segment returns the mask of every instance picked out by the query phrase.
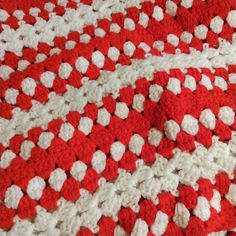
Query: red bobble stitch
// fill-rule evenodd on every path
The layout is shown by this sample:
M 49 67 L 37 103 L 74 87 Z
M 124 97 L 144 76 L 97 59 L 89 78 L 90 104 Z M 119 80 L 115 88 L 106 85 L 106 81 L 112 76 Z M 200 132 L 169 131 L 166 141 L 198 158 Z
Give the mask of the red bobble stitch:
M 65 12 L 65 8 L 62 6 L 56 6 L 55 8 L 54 6 L 53 12 L 54 12 L 58 15 L 62 16 Z
M 92 120 L 96 120 L 97 118 L 98 108 L 96 104 L 87 104 L 85 108 L 84 107 L 85 112 L 85 116 L 86 116 L 92 119 Z
M 165 213 L 170 217 L 172 217 L 174 215 L 176 200 L 175 202 L 175 197 L 170 193 L 160 193 L 162 194 L 158 194 L 159 204 L 157 206 L 158 210 L 160 210 Z
M 11 227 L 14 223 L 13 224 L 13 219 L 15 215 L 15 211 L 12 209 L 7 208 L 5 205 L 0 205 L 0 228 L 3 229 L 7 229 Z
M 44 130 L 40 127 L 35 127 L 28 131 L 28 139 L 33 142 L 36 143 L 37 143 L 38 139 L 40 135 L 43 131 Z
M 34 147 L 31 151 L 31 157 L 29 160 L 29 162 L 31 166 L 35 171 L 37 175 L 45 179 L 49 177 L 55 166 L 54 159 L 53 161 L 53 156 L 48 154 L 47 152 L 39 147 Z
M 10 148 L 15 154 L 19 153 L 21 146 L 21 144 L 24 140 L 24 136 L 22 135 L 15 135 L 14 137 L 10 139 Z
M 106 18 L 102 19 L 99 19 L 98 22 L 98 27 L 103 29 L 104 31 L 109 32 L 110 26 L 110 21 Z
M 159 72 L 154 73 L 153 83 L 154 81 L 154 83 L 159 85 L 163 87 L 166 86 L 169 80 L 169 76 L 168 76 L 167 72 L 163 71 L 159 71 Z
M 194 37 L 191 42 L 190 45 L 191 47 L 195 48 L 200 51 L 204 50 L 203 49 L 203 43 L 201 39 Z
M 82 83 L 82 74 L 78 71 L 72 71 L 68 79 L 69 84 L 73 86 L 74 87 L 78 88 L 81 87 Z
M 76 32 L 71 32 L 69 33 L 67 38 L 70 40 L 77 42 L 81 41 L 80 40 L 80 36 L 79 32 L 74 31 Z
M 142 79 L 138 79 L 135 83 L 136 89 L 136 93 L 140 93 L 144 95 L 145 96 L 147 96 L 149 94 L 149 90 L 150 84 L 147 80 L 146 78 L 140 78 Z
M 59 133 L 61 126 L 64 122 L 61 118 L 57 118 L 57 119 L 50 121 L 48 125 L 48 130 L 52 132 L 55 136 Z
M 131 110 L 127 119 L 128 120 L 126 120 L 129 126 L 132 127 L 133 131 L 134 132 L 139 134 L 144 137 L 147 137 L 150 128 L 150 124 L 146 117 L 141 114 L 135 110 Z
M 218 137 L 219 135 L 220 141 L 225 141 L 231 139 L 232 133 L 229 127 L 222 122 L 221 120 L 217 120 L 216 123 L 215 127 L 214 132 Z
M 62 55 L 58 54 L 55 54 L 51 56 L 43 62 L 43 63 L 47 70 L 52 72 L 57 73 L 62 62 Z
M 31 63 L 33 63 L 35 60 L 37 55 L 37 51 L 35 49 L 31 48 L 27 48 L 23 49 L 23 58 Z
M 197 183 L 198 183 L 199 187 L 198 191 L 199 195 L 204 196 L 209 202 L 213 196 L 213 186 L 209 179 L 199 179 Z
M 2 200 L 3 201 L 5 197 L 5 193 L 8 187 L 10 186 L 11 182 L 11 181 L 8 175 L 4 169 L 0 168 L 0 200 Z
M 195 216 L 191 216 L 193 217 L 190 217 L 188 225 L 185 230 L 185 236 L 206 236 L 207 234 L 204 224 L 204 222 L 197 217 Z
M 199 130 L 196 136 L 195 135 L 196 141 L 197 141 L 202 144 L 206 147 L 210 147 L 212 144 L 212 134 L 211 130 L 210 130 L 204 126 L 200 124 L 199 125 Z
M 110 132 L 120 141 L 124 144 L 128 144 L 132 135 L 132 128 L 127 122 L 122 120 L 118 117 L 112 116 L 110 120 L 109 129 Z
M 131 57 L 134 59 L 144 59 L 145 57 L 145 51 L 141 48 L 137 48 L 134 52 L 133 56 Z
M 83 28 L 83 33 L 86 34 L 90 35 L 92 38 L 94 35 L 94 31 L 95 29 L 94 25 L 88 25 Z
M 194 138 L 192 135 L 190 135 L 183 131 L 182 131 L 177 134 L 177 146 L 183 151 L 191 151 L 195 149 Z
M 59 198 L 59 193 L 55 191 L 55 190 L 50 187 L 46 187 L 48 188 L 44 189 L 42 195 L 40 199 L 40 205 L 44 208 L 48 210 L 54 210 L 57 206 L 57 202 Z
M 155 156 L 156 150 L 155 146 L 152 145 L 148 143 L 144 144 L 142 149 L 141 156 L 145 163 L 153 163 L 155 160 Z
M 28 183 L 35 175 L 33 168 L 28 164 L 21 158 L 19 157 L 17 157 L 13 159 L 10 165 L 7 169 L 7 174 L 13 182 L 21 188 L 25 190 L 28 184 Z
M 91 192 L 93 192 L 97 189 L 98 185 L 99 176 L 97 172 L 93 169 L 88 169 L 86 173 L 84 178 L 81 183 L 82 187 Z
M 107 130 L 107 129 L 100 125 L 94 125 L 90 136 L 92 141 L 100 148 L 100 150 L 104 152 L 104 153 L 108 153 L 112 144 L 114 141 L 114 137 L 111 133 L 111 132 Z
M 24 219 L 26 218 L 30 218 L 36 215 L 36 210 L 35 208 L 37 204 L 37 201 L 36 201 L 32 199 L 28 196 L 24 196 L 20 201 L 18 207 L 18 214 L 20 218 Z
M 109 71 L 115 71 L 116 67 L 116 63 L 109 58 L 106 58 L 104 62 L 104 64 L 103 69 Z
M 11 27 L 11 28 L 16 29 L 19 27 L 18 23 L 18 19 L 17 18 L 13 16 L 9 16 L 5 22 L 3 22 Z
M 131 232 L 134 226 L 136 220 L 136 216 L 132 209 L 130 208 L 124 208 L 120 210 L 118 214 L 119 224 L 120 222 L 121 227 L 123 227 L 126 232 L 129 233 Z
M 120 54 L 118 59 L 118 63 L 120 63 L 122 65 L 130 65 L 131 63 L 130 57 L 124 54 Z
M 75 111 L 70 111 L 72 112 L 69 112 L 66 116 L 67 121 L 71 123 L 74 127 L 76 127 L 80 124 L 79 123 L 81 117 L 80 113 Z
M 132 171 L 136 169 L 136 163 L 137 157 L 132 152 L 128 151 L 126 151 L 122 157 L 122 158 L 119 163 L 119 164 L 121 168 L 126 170 L 128 171 Z
M 88 228 L 80 228 L 80 229 L 76 236 L 94 236 L 93 232 Z M 82 2 L 86 1 L 84 0 L 80 1 Z M 87 0 L 85 0 L 87 1 L 89 1 Z M 92 0 L 89 0 L 90 1 Z
M 50 20 L 49 19 L 49 12 L 45 10 L 41 10 L 43 11 L 39 12 L 38 17 L 42 18 L 46 21 Z
M 118 175 L 118 163 L 111 158 L 108 158 L 106 162 L 106 165 L 104 170 L 102 174 L 104 178 L 108 181 L 115 179 Z
M 86 76 L 90 77 L 88 78 L 92 80 L 93 80 L 97 79 L 100 74 L 99 68 L 95 65 L 94 64 L 90 64 L 88 67 L 87 71 L 86 72 Z
M 46 102 L 48 100 L 49 90 L 45 87 L 44 86 L 39 84 L 39 85 L 36 86 L 35 91 L 34 97 L 37 101 L 42 102 Z
M 175 146 L 175 143 L 166 138 L 162 138 L 162 139 L 159 145 L 157 150 L 159 154 L 160 154 L 164 157 L 168 159 L 169 158 L 173 156 L 173 150 Z
M 59 153 L 58 153 L 56 161 L 56 164 L 61 168 L 66 171 L 66 170 L 70 170 L 72 166 L 76 159 L 75 152 L 67 146 L 67 148 Z
M 149 17 L 153 12 L 154 4 L 150 2 L 146 1 L 142 3 L 142 11 L 148 15 Z
M 31 97 L 29 95 L 23 94 L 19 94 L 17 97 L 16 102 L 19 107 L 24 110 L 28 109 L 32 106 Z
M 53 90 L 58 94 L 62 94 L 66 92 L 67 91 L 66 86 L 67 82 L 63 79 L 60 78 L 56 78 L 53 82 Z
M 122 29 L 124 22 L 124 15 L 121 13 L 116 13 L 112 14 L 112 22 L 118 24 Z
M 234 29 L 227 24 L 226 23 L 223 27 L 223 28 L 219 36 L 225 39 L 225 40 L 229 40 L 228 41 L 232 40 Z
M 230 180 L 227 174 L 225 173 L 220 173 L 216 175 L 215 180 L 216 178 L 216 182 L 215 184 L 216 188 L 222 196 L 228 193 L 230 184 Z
M 154 222 L 156 217 L 157 210 L 156 207 L 152 201 L 147 199 L 145 199 L 138 205 L 140 205 L 140 209 L 139 214 L 140 218 L 147 222 L 147 223 L 150 227 Z
M 218 45 L 218 35 L 212 31 L 208 31 L 206 41 L 210 46 L 210 47 L 214 47 Z
M 106 108 L 106 110 L 110 113 L 116 112 L 115 111 L 116 107 L 116 103 L 115 99 L 111 96 L 107 96 L 102 98 L 104 108 Z
M 179 194 L 178 201 L 184 204 L 189 210 L 195 208 L 195 207 L 197 203 L 197 199 L 198 195 L 197 194 L 191 186 L 180 186 L 179 190 Z
M 12 68 L 17 69 L 19 60 L 19 56 L 18 58 L 17 55 L 11 52 L 6 52 L 5 55 L 5 59 L 4 63 Z
M 35 17 L 34 17 L 30 15 L 25 15 L 23 19 L 27 24 L 29 24 L 33 25 L 37 22 L 36 21 Z
M 112 218 L 110 217 L 102 217 L 98 223 L 99 229 L 98 236 L 110 236 L 114 235 L 114 231 L 116 226 L 116 224 Z
M 72 202 L 78 199 L 80 195 L 80 182 L 71 177 L 72 178 L 67 179 L 64 183 L 62 187 L 61 192 L 62 196 L 68 201 L 72 201 Z
M 51 48 L 47 43 L 39 43 L 38 48 L 38 52 L 44 54 L 48 56 L 50 52 Z
M 127 12 L 127 16 L 131 18 L 133 20 L 135 21 L 133 22 L 137 22 L 139 21 L 139 17 L 140 13 L 138 8 L 136 7 L 130 7 L 126 9 Z
M 127 86 L 129 87 L 123 88 L 120 90 L 120 95 L 119 99 L 121 102 L 125 102 L 127 105 L 131 105 L 133 101 L 134 93 L 134 91 L 131 86 Z
M 163 236 L 181 236 L 183 235 L 182 230 L 182 229 L 173 222 L 169 222 L 166 229 L 165 234 L 164 232 Z
M 6 119 L 11 119 L 12 117 L 12 110 L 14 107 L 10 104 L 9 104 L 4 101 L 2 102 L 0 102 L 0 117 L 2 117 Z
M 6 90 L 8 89 L 8 85 L 7 81 L 3 80 L 0 76 L 0 97 L 4 98 Z

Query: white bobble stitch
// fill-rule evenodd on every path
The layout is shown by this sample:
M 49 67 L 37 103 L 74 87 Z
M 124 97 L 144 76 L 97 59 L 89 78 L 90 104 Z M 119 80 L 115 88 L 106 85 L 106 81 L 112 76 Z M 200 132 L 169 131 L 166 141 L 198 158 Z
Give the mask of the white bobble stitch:
M 178 124 L 173 120 L 168 120 L 165 124 L 165 133 L 167 137 L 171 140 L 175 141 L 178 133 L 180 132 L 180 128 Z
M 169 220 L 168 216 L 164 213 L 162 211 L 158 211 L 156 215 L 155 221 L 153 225 L 151 227 L 151 232 L 155 235 L 160 235 L 164 234 L 164 233 L 166 230 Z
M 9 16 L 9 14 L 7 13 L 8 12 L 2 9 L 0 9 L 0 21 L 2 22 L 6 21 Z
M 185 80 L 183 86 L 190 89 L 191 91 L 195 91 L 196 89 L 196 81 L 192 76 L 188 75 L 186 75 Z
M 205 25 L 201 24 L 201 25 L 196 26 L 194 32 L 196 37 L 198 37 L 198 38 L 203 40 L 206 39 L 207 35 L 208 29 Z
M 234 28 L 236 28 L 236 10 L 231 10 L 233 11 L 230 11 L 227 17 L 227 21 L 230 26 Z
M 78 127 L 80 131 L 81 131 L 86 135 L 87 135 L 91 132 L 93 124 L 93 122 L 90 118 L 86 117 L 82 117 L 80 120 L 79 126 Z
M 146 236 L 148 233 L 148 226 L 146 222 L 145 221 L 141 219 L 137 219 L 135 223 L 134 227 L 131 233 L 131 236 Z
M 77 180 L 80 181 L 84 178 L 87 168 L 87 167 L 84 163 L 80 161 L 76 161 L 73 165 L 70 171 L 71 175 Z
M 224 91 L 227 90 L 228 86 L 227 87 L 227 83 L 223 78 L 216 76 L 215 75 L 214 85 L 219 87 L 220 88 Z
M 93 51 L 92 57 L 92 61 L 97 67 L 102 68 L 104 66 L 104 62 L 105 58 L 103 54 L 99 51 L 95 51 L 94 53 Z
M 44 132 L 40 134 L 38 144 L 41 148 L 46 149 L 51 145 L 51 142 L 54 137 L 54 134 L 51 132 Z
M 132 105 L 134 109 L 140 112 L 142 112 L 144 109 L 144 105 L 145 97 L 141 94 L 138 94 L 134 95 L 133 101 L 133 105 Z
M 135 24 L 133 20 L 129 18 L 126 18 L 124 21 L 124 28 L 131 31 L 135 30 Z
M 115 23 L 112 23 L 110 27 L 110 32 L 119 33 L 121 29 L 119 25 Z
M 4 169 L 8 167 L 13 159 L 16 157 L 15 153 L 14 153 L 10 150 L 8 149 L 4 151 L 1 156 L 0 160 L 0 164 L 1 168 L 5 168 Z
M 149 130 L 148 139 L 149 143 L 157 147 L 159 144 L 161 140 L 163 135 L 162 132 L 158 131 L 156 128 L 152 128 Z
M 67 175 L 65 173 L 61 168 L 58 168 L 56 169 L 52 172 L 51 173 L 49 179 L 49 183 L 52 188 L 57 191 L 60 192 L 61 189 L 63 185 L 65 180 L 67 179 Z
M 65 47 L 65 48 L 69 50 L 74 48 L 76 44 L 76 42 L 72 40 L 70 40 L 66 42 Z
M 181 128 L 186 132 L 191 135 L 195 135 L 199 132 L 198 131 L 199 128 L 197 119 L 196 119 L 190 115 L 186 114 L 188 115 L 185 115 L 183 120 L 181 124 Z
M 122 157 L 125 151 L 125 147 L 122 143 L 118 141 L 119 142 L 114 142 L 111 146 L 111 151 L 110 149 L 111 155 L 115 161 L 120 161 L 120 160 Z
M 164 16 L 162 8 L 161 8 L 157 6 L 155 6 L 153 12 L 152 17 L 154 18 L 158 21 L 159 21 L 163 20 Z
M 21 148 L 20 155 L 23 159 L 28 160 L 28 159 L 30 156 L 32 148 L 36 145 L 31 141 L 26 140 L 21 144 Z
M 192 34 L 186 31 L 182 33 L 181 36 L 181 40 L 186 43 L 188 44 L 191 43 L 193 36 Z
M 10 66 L 5 65 L 1 65 L 0 68 L 0 74 L 3 79 L 3 80 L 7 80 L 9 77 L 10 73 L 14 71 Z
M 218 34 L 222 31 L 223 26 L 224 22 L 221 17 L 217 16 L 215 17 L 211 20 L 210 27 L 212 30 L 214 32 Z
M 146 53 L 150 51 L 151 49 L 146 43 L 142 42 L 138 45 L 138 47 L 143 49 Z
M 229 74 L 229 82 L 232 84 L 236 84 L 236 73 L 233 73 Z
M 117 61 L 119 57 L 120 53 L 120 51 L 115 47 L 110 47 L 108 51 L 108 57 L 113 61 Z
M 12 186 L 8 188 L 5 194 L 5 203 L 8 208 L 17 209 L 18 205 L 20 201 L 23 196 L 23 193 L 19 187 L 15 185 L 12 185 Z
M 210 78 L 205 75 L 202 75 L 202 79 L 200 80 L 199 84 L 204 85 L 207 89 L 208 90 L 212 90 L 213 88 Z
M 180 82 L 178 79 L 174 78 L 169 78 L 168 85 L 167 84 L 167 89 L 171 91 L 175 94 L 177 94 L 181 93 L 181 89 Z
M 59 76 L 64 79 L 68 79 L 68 77 L 69 77 L 72 70 L 72 68 L 70 64 L 68 63 L 63 63 L 60 65 L 59 72 Z
M 123 50 L 124 50 L 124 52 L 126 55 L 131 57 L 133 54 L 135 50 L 135 46 L 132 42 L 128 41 L 129 42 L 125 42 Z
M 216 190 L 214 188 L 213 192 L 213 196 L 210 202 L 210 205 L 219 213 L 221 210 L 221 197 L 220 193 Z M 227 199 L 227 196 L 226 197 Z
M 236 205 L 236 184 L 230 184 L 229 190 L 227 194 L 226 195 L 226 199 L 230 201 L 230 203 L 232 203 L 235 207 Z
M 33 199 L 38 200 L 40 199 L 43 191 L 46 185 L 44 180 L 41 177 L 37 176 L 35 177 L 29 181 L 27 188 L 27 192 L 29 196 Z
M 60 129 L 59 137 L 63 139 L 63 140 L 67 142 L 68 140 L 72 138 L 74 131 L 74 127 L 69 123 L 66 123 L 62 124 L 62 125 Z
M 98 112 L 97 123 L 102 124 L 100 125 L 107 126 L 109 124 L 111 115 L 110 114 L 105 108 L 101 108 L 103 109 L 99 109 Z
M 191 8 L 193 4 L 193 0 L 182 0 L 181 3 L 182 6 L 186 8 Z
M 80 37 L 80 42 L 88 44 L 90 42 L 91 38 L 91 36 L 87 34 L 82 34 Z
M 11 88 L 9 90 L 8 88 L 6 92 L 5 93 L 5 99 L 7 102 L 7 103 L 15 105 L 16 104 L 16 100 L 19 93 L 19 91 L 15 89 Z
M 199 196 L 197 200 L 197 205 L 194 210 L 193 213 L 202 220 L 205 221 L 207 221 L 210 217 L 210 207 L 209 203 L 205 197 Z
M 41 75 L 40 80 L 44 86 L 48 88 L 52 88 L 54 79 L 55 79 L 55 74 L 53 72 L 47 71 L 45 72 Z
M 215 122 L 216 120 L 215 116 L 211 110 L 210 109 L 206 109 L 202 111 L 200 116 L 199 120 L 205 127 L 210 129 L 213 130 L 214 130 L 215 126 Z
M 22 91 L 26 94 L 30 96 L 33 96 L 35 92 L 36 82 L 31 78 L 27 78 L 23 80 L 22 83 Z
M 173 1 L 169 0 L 167 0 L 166 3 L 166 13 L 172 15 L 170 16 L 175 16 L 177 11 L 177 6 Z
M 88 68 L 89 64 L 89 62 L 83 57 L 79 57 L 76 61 L 75 65 L 76 69 L 80 71 L 81 73 L 85 74 Z
M 152 101 L 157 102 L 159 101 L 163 91 L 163 88 L 160 86 L 156 84 L 154 84 L 150 86 L 149 89 L 149 97 Z
M 95 172 L 100 173 L 105 169 L 106 163 L 106 156 L 102 151 L 98 150 L 99 151 L 96 151 L 93 155 L 92 162 L 91 160 L 92 167 L 97 171 Z
M 96 28 L 95 31 L 95 35 L 99 37 L 104 37 L 106 33 L 103 29 L 99 28 Z
M 115 115 L 121 118 L 122 119 L 124 119 L 128 117 L 129 110 L 126 104 L 122 102 L 117 102 L 116 105 Z
M 134 134 L 131 138 L 129 143 L 129 147 L 130 151 L 131 151 L 136 154 L 139 155 L 140 155 L 140 154 L 142 150 L 142 146 L 144 145 L 144 141 L 143 138 L 139 135 L 138 134 Z
M 185 206 L 185 205 L 181 203 L 177 203 L 175 207 L 175 213 L 173 219 L 173 220 L 176 224 L 182 228 L 186 228 L 188 224 L 190 216 L 190 214 L 188 210 Z
M 235 115 L 235 114 L 232 108 L 225 106 L 223 107 L 221 107 L 219 111 L 218 118 L 224 122 L 222 123 L 225 123 L 227 125 L 232 125 L 234 123 Z
M 141 12 L 139 17 L 139 21 L 138 24 L 142 25 L 145 29 L 148 25 L 149 18 L 145 13 Z
M 169 34 L 167 37 L 167 42 L 171 44 L 175 47 L 177 47 L 179 43 L 179 39 L 176 35 L 172 34 Z

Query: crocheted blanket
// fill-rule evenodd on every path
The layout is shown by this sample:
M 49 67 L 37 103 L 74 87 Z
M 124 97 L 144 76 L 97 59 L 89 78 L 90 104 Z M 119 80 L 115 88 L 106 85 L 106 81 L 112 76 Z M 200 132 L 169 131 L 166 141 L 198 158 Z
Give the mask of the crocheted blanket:
M 236 0 L 37 0 L 0 0 L 0 236 L 93 236 L 208 236 L 236 236 L 236 31 Z

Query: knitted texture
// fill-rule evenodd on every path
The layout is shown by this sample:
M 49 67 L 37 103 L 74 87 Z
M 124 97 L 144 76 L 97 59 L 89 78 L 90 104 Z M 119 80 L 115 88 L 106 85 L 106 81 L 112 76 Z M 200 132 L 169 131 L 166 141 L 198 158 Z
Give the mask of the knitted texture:
M 0 5 L 0 236 L 94 236 L 211 236 L 236 235 L 236 7 L 236 0 L 1 0 Z

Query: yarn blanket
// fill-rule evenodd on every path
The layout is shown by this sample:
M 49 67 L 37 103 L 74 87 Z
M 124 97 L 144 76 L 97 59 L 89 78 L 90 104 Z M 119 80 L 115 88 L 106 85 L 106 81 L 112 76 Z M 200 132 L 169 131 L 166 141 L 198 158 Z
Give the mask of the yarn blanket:
M 0 236 L 7 236 L 206 236 L 236 236 L 236 230 L 236 0 L 0 0 Z

